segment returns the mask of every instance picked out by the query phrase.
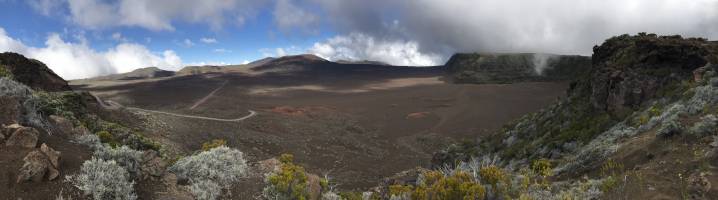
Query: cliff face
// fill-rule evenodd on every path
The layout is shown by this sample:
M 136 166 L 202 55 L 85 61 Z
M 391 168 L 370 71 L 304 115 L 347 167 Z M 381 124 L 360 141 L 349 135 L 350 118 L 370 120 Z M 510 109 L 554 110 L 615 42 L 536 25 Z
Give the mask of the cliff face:
M 674 88 L 669 87 L 678 82 L 685 81 L 693 76 L 693 71 L 701 67 L 713 68 L 713 65 L 705 66 L 716 53 L 714 44 L 701 39 L 684 39 L 679 36 L 659 36 L 642 34 L 635 36 L 624 35 L 608 39 L 600 46 L 594 47 L 593 62 L 590 81 L 583 85 L 590 87 L 590 94 L 580 94 L 584 95 L 590 95 L 590 101 L 594 108 L 616 114 L 626 113 L 639 108 L 652 99 L 659 96 L 663 96 Z
M 686 39 L 679 36 L 657 36 L 653 34 L 640 34 L 634 36 L 624 35 L 611 38 L 599 46 L 594 47 L 590 70 L 572 82 L 566 97 L 561 99 L 555 104 L 535 113 L 527 115 L 506 126 L 500 133 L 483 138 L 478 146 L 469 145 L 455 146 L 435 155 L 434 160 L 436 166 L 459 159 L 466 159 L 476 154 L 494 153 L 519 163 L 541 158 L 561 159 L 567 163 L 558 162 L 566 169 L 576 170 L 572 167 L 579 166 L 583 169 L 594 167 L 616 151 L 631 136 L 645 134 L 673 134 L 680 131 L 682 127 L 690 127 L 683 118 L 695 119 L 716 112 L 713 108 L 718 100 L 718 92 L 712 92 L 718 87 L 718 78 L 714 78 L 717 70 L 716 64 L 718 53 L 718 44 L 701 39 L 690 38 Z
M 547 81 L 570 80 L 579 75 L 588 71 L 591 64 L 589 57 L 545 54 L 522 53 L 520 54 L 481 54 L 476 53 L 472 54 L 454 54 L 445 65 L 451 80 L 456 83 L 506 83 L 530 81 Z
M 0 53 L 0 64 L 9 70 L 13 76 L 15 80 L 36 90 L 55 91 L 67 91 L 71 90 L 66 81 L 57 75 L 44 64 L 36 60 L 29 59 L 17 53 L 5 52 L 7 53 Z

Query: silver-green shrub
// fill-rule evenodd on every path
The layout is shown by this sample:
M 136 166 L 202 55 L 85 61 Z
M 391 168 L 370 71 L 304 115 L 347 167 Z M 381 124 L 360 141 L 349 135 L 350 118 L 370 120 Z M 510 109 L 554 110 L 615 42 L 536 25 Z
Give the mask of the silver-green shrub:
M 213 197 L 207 199 L 213 199 L 219 196 L 222 188 L 237 182 L 248 173 L 248 167 L 242 153 L 238 150 L 229 148 L 225 146 L 222 146 L 187 157 L 181 159 L 169 168 L 170 171 L 176 174 L 178 178 L 188 180 L 191 184 L 190 189 L 195 197 Z M 206 182 L 213 182 L 216 183 L 212 185 Z
M 90 196 L 96 200 L 132 200 L 137 199 L 133 188 L 134 182 L 130 181 L 130 177 L 128 172 L 114 161 L 108 161 L 96 158 L 93 158 L 84 162 L 81 168 L 80 174 L 74 177 L 69 177 L 70 181 L 86 195 Z
M 189 186 L 189 190 L 194 196 L 197 200 L 211 200 L 218 199 L 222 191 L 221 192 L 222 187 L 215 182 L 210 180 L 201 180 L 193 183 Z
M 703 116 L 700 121 L 695 123 L 689 130 L 688 132 L 691 134 L 702 135 L 706 135 L 711 134 L 715 132 L 717 127 L 718 127 L 718 119 L 715 115 L 709 114 L 710 115 Z
M 77 136 L 72 140 L 76 143 L 90 147 L 93 151 L 95 151 L 101 148 L 103 148 L 101 141 L 97 135 L 93 134 L 85 134 Z
M 94 152 L 94 156 L 101 159 L 109 161 L 110 160 L 114 160 L 119 165 L 126 169 L 130 173 L 131 177 L 138 177 L 139 173 L 141 172 L 140 167 L 141 165 L 143 152 L 132 149 L 126 146 L 116 148 L 112 148 L 107 145 L 103 145 L 103 148 L 99 148 Z

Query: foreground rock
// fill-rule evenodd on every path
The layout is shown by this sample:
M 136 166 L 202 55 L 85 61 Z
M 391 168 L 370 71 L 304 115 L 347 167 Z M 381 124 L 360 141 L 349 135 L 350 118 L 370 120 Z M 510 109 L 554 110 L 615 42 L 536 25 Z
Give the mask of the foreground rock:
M 17 99 L 7 96 L 0 96 L 0 124 L 6 125 L 18 123 L 20 122 L 21 112 L 21 106 Z
M 36 147 L 38 140 L 39 133 L 35 128 L 29 127 L 21 127 L 14 131 L 11 136 L 7 139 L 6 144 L 6 146 L 14 146 L 28 148 L 32 148 Z
M 27 154 L 23 159 L 24 163 L 21 169 L 20 169 L 17 181 L 19 183 L 27 181 L 39 182 L 46 178 L 48 180 L 52 180 L 56 179 L 59 175 L 59 167 L 60 153 L 51 148 L 45 144 L 43 144 L 39 150 L 35 150 Z

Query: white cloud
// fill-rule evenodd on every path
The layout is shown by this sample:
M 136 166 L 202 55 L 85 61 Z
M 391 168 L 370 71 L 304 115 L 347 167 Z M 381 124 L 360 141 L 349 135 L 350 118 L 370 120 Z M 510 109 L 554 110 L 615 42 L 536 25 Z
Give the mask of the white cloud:
M 218 41 L 214 38 L 201 38 L 200 41 L 204 43 L 209 44 L 217 43 Z
M 537 52 L 567 54 L 590 54 L 593 46 L 612 36 L 626 33 L 653 32 L 660 34 L 680 34 L 686 36 L 700 36 L 718 40 L 718 0 L 695 0 L 691 1 L 679 0 L 570 0 L 446 0 L 442 1 L 430 0 L 396 1 L 372 0 L 351 1 L 321 0 L 311 0 L 319 5 L 327 15 L 325 19 L 336 29 L 339 35 L 345 35 L 355 32 L 360 32 L 378 39 L 389 40 L 402 39 L 418 43 L 421 52 L 439 54 L 447 58 L 451 53 L 480 51 L 485 52 Z
M 182 44 L 186 47 L 191 47 L 195 45 L 194 42 L 193 43 L 190 39 L 186 39 L 184 40 L 183 40 Z
M 183 21 L 193 23 L 203 23 L 208 25 L 214 30 L 220 30 L 225 23 L 226 18 L 244 19 L 253 16 L 258 8 L 264 5 L 264 1 L 244 0 L 205 0 L 201 1 L 191 0 L 154 0 L 150 1 L 138 0 L 101 1 L 91 0 L 68 0 L 68 5 L 70 18 L 74 23 L 87 28 L 96 29 L 117 26 L 131 26 L 140 27 L 155 31 L 166 30 L 174 30 L 173 22 L 178 21 Z
M 165 51 L 160 55 L 151 52 L 145 47 L 139 44 L 123 43 L 105 53 L 104 52 L 106 58 L 113 67 L 120 73 L 128 72 L 141 67 L 147 67 L 152 66 L 167 69 L 174 69 L 182 64 L 181 59 L 177 56 L 175 52 L 169 50 Z
M 217 49 L 212 50 L 216 53 L 230 53 L 233 51 L 221 48 L 218 49 Z
M 35 10 L 41 14 L 47 16 L 49 16 L 57 12 L 64 3 L 64 1 L 62 0 L 26 0 L 26 4 L 27 3 Z
M 294 55 L 301 54 L 306 52 L 306 50 L 298 48 L 297 46 L 288 46 L 290 47 L 285 47 L 271 48 L 273 49 L 267 48 L 263 48 L 258 51 L 265 57 L 281 57 L 290 55 Z
M 283 30 L 288 31 L 286 30 L 298 29 L 303 31 L 309 33 L 315 32 L 317 30 L 313 30 L 313 26 L 317 24 L 319 20 L 318 16 L 305 10 L 303 8 L 293 4 L 291 0 L 278 0 L 275 5 L 273 13 L 275 22 L 278 27 Z
M 111 37 L 113 40 L 123 42 L 128 42 L 129 40 L 120 33 L 118 32 L 116 32 L 112 34 Z
M 210 61 L 208 62 L 198 62 L 188 63 L 187 66 L 222 66 L 231 65 L 231 64 L 224 62 L 214 61 Z
M 329 60 L 341 60 L 360 61 L 364 60 L 379 61 L 395 65 L 418 66 L 428 66 L 441 65 L 442 57 L 438 55 L 421 53 L 417 42 L 397 40 L 391 41 L 376 40 L 375 38 L 361 33 L 352 33 L 345 36 L 338 36 L 331 38 L 324 42 L 316 43 L 308 50 L 308 52 Z
M 168 50 L 160 54 L 154 53 L 149 50 L 144 46 L 138 44 L 128 43 L 122 43 L 104 52 L 99 52 L 89 47 L 87 42 L 73 43 L 64 41 L 59 35 L 54 33 L 49 35 L 45 43 L 45 47 L 35 47 L 27 46 L 18 40 L 8 36 L 4 29 L 0 28 L 0 52 L 10 51 L 23 54 L 28 57 L 37 59 L 44 63 L 56 73 L 66 79 L 75 79 L 92 77 L 114 73 L 121 73 L 144 67 L 155 66 L 166 69 L 176 69 L 182 65 L 181 58 L 176 55 L 174 51 Z

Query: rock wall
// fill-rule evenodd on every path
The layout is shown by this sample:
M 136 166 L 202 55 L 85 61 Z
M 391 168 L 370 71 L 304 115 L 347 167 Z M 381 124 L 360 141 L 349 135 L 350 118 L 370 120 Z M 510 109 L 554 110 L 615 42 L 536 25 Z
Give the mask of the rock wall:
M 507 83 L 533 81 L 551 81 L 570 80 L 588 71 L 591 64 L 590 57 L 580 56 L 557 55 L 549 54 L 521 53 L 513 54 L 490 54 L 476 53 L 466 54 L 462 53 L 453 55 L 446 64 L 447 72 L 451 80 L 456 83 Z

